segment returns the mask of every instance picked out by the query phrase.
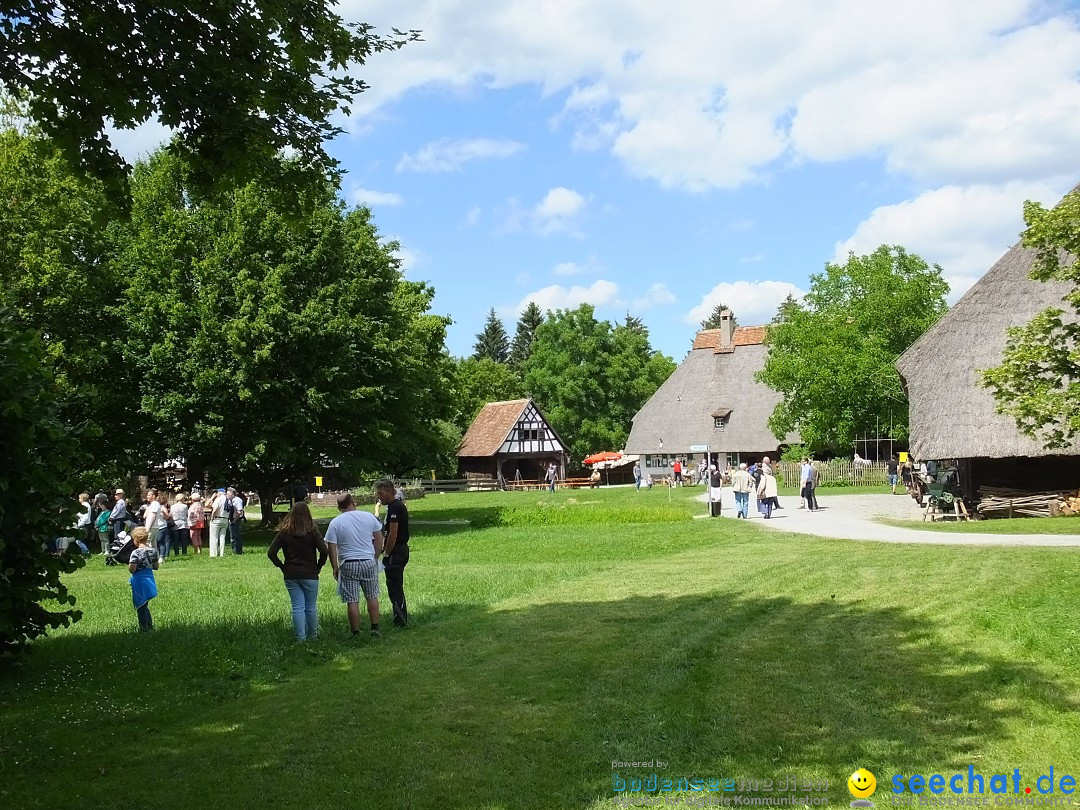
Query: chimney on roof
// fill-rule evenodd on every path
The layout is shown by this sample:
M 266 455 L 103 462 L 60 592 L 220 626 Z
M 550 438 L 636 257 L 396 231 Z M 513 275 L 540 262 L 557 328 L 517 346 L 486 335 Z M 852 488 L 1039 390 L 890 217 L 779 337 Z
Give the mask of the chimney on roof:
M 730 310 L 725 309 L 720 314 L 720 339 L 719 346 L 726 349 L 732 345 L 735 328 L 735 318 Z

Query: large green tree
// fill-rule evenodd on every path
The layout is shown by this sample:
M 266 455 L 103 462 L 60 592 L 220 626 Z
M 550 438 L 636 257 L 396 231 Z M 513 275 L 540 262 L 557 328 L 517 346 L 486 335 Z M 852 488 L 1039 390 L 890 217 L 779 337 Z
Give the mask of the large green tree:
M 530 300 L 520 315 L 517 323 L 514 337 L 511 344 L 509 362 L 515 368 L 520 369 L 530 355 L 537 328 L 543 323 L 544 319 L 543 313 L 535 301 Z
M 506 363 L 509 357 L 510 347 L 509 339 L 504 326 L 492 307 L 487 316 L 484 327 L 476 336 L 473 358 L 478 359 L 487 358 L 498 363 Z
M 1050 211 L 1038 203 L 1026 202 L 1024 212 L 1027 227 L 1022 236 L 1023 244 L 1037 252 L 1030 277 L 1037 280 L 1066 282 L 1073 287 L 1062 300 L 1065 306 L 1044 309 L 1027 325 L 1011 329 L 1001 365 L 982 372 L 983 382 L 994 394 L 999 412 L 1012 416 L 1021 432 L 1043 443 L 1048 450 L 1070 445 L 1080 434 L 1080 263 L 1074 259 L 1080 255 L 1080 192 L 1073 191 Z
M 823 273 L 811 275 L 811 288 L 801 302 L 785 301 L 783 320 L 770 326 L 766 338 L 769 356 L 757 378 L 784 396 L 769 419 L 770 427 L 779 438 L 797 430 L 811 451 L 849 451 L 857 436 L 889 433 L 898 440 L 907 437 L 908 402 L 894 365 L 896 358 L 945 312 L 948 288 L 938 265 L 930 266 L 918 256 L 898 247 L 881 246 L 868 256 L 851 255 L 843 265 L 828 263 Z
M 518 375 L 506 364 L 497 362 L 487 357 L 479 358 L 471 357 L 456 361 L 454 381 L 456 396 L 457 420 L 462 430 L 466 430 L 482 407 L 491 402 L 508 400 L 522 397 L 523 384 Z
M 531 356 L 524 366 L 526 387 L 557 431 L 570 445 L 572 455 L 579 461 L 590 452 L 621 449 L 625 444 L 634 415 L 675 369 L 674 361 L 652 349 L 645 330 L 625 325 L 614 327 L 610 322 L 596 320 L 592 306 L 583 305 L 574 310 L 561 310 L 550 314 L 537 330 Z
M 60 577 L 83 564 L 79 555 L 54 556 L 43 550 L 43 543 L 68 532 L 74 521 L 74 466 L 80 455 L 74 433 L 59 420 L 58 392 L 44 346 L 35 332 L 26 329 L 11 311 L 0 307 L 0 457 L 5 461 L 0 466 L 0 658 L 21 650 L 27 642 L 53 628 L 65 626 L 81 616 Z
M 342 131 L 336 117 L 366 85 L 352 72 L 374 52 L 400 47 L 417 32 L 378 35 L 367 24 L 346 24 L 333 10 L 333 0 L 245 0 L 191 4 L 174 0 L 103 3 L 90 0 L 11 0 L 0 15 L 0 85 L 27 98 L 30 115 L 74 163 L 120 187 L 126 179 L 126 166 L 109 141 L 106 125 L 125 130 L 156 119 L 178 134 L 171 147 L 178 154 L 191 155 L 195 176 L 202 181 L 245 180 L 278 171 L 277 155 L 286 148 L 299 158 L 289 166 L 295 174 L 334 174 L 338 164 L 324 150 L 324 141 Z
M 448 407 L 443 347 L 447 319 L 426 313 L 433 293 L 426 285 L 404 280 L 392 244 L 381 243 L 367 209 L 345 210 L 328 181 L 310 188 L 302 217 L 283 209 L 276 191 L 253 182 L 224 197 L 200 199 L 183 162 L 161 151 L 134 171 L 131 220 L 114 226 L 117 259 L 130 283 L 123 309 L 128 361 L 138 373 L 137 404 L 155 426 L 145 437 L 159 459 L 185 457 L 193 474 L 205 470 L 257 490 L 268 509 L 274 490 L 286 481 L 307 478 L 317 464 L 329 461 L 350 469 L 388 469 L 399 473 L 422 465 L 441 435 L 435 419 Z
M 124 398 L 131 379 L 118 351 L 122 324 L 110 314 L 122 295 L 121 284 L 109 261 L 104 222 L 115 213 L 100 183 L 77 174 L 55 146 L 31 127 L 24 133 L 11 128 L 0 131 L 0 306 L 6 306 L 23 327 L 40 332 L 46 361 L 54 374 L 60 419 L 94 441 L 94 466 L 111 475 L 118 473 L 132 448 L 132 437 L 139 431 Z

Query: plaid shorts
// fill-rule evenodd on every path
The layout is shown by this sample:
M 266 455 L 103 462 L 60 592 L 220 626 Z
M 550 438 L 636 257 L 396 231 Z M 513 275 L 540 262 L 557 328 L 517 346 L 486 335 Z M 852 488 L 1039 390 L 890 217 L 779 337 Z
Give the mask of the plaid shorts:
M 365 599 L 377 599 L 379 595 L 379 581 L 377 564 L 375 560 L 354 561 L 343 562 L 340 567 L 338 585 L 338 593 L 343 603 L 355 603 L 360 601 L 359 596 L 362 590 Z

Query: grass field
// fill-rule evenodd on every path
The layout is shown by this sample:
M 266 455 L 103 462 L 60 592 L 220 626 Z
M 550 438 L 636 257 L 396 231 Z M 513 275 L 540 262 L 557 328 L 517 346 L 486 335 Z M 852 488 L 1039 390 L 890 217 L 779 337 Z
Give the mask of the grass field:
M 351 639 L 327 570 L 320 591 L 321 639 L 305 646 L 292 642 L 285 589 L 254 534 L 243 557 L 181 559 L 161 567 L 153 635 L 138 635 L 125 573 L 94 563 L 68 578 L 86 618 L 36 644 L 34 654 L 0 675 L 0 807 L 217 808 L 598 808 L 612 805 L 614 774 L 625 780 L 658 770 L 671 779 L 827 779 L 830 804 L 847 806 L 846 776 L 862 765 L 878 775 L 877 807 L 893 806 L 888 783 L 893 774 L 1011 773 L 1019 767 L 1026 787 L 1048 770 L 1080 777 L 1080 553 L 1069 549 L 881 545 L 794 536 L 739 522 L 691 519 L 704 510 L 689 491 L 619 489 L 571 493 L 480 493 L 432 496 L 410 503 L 416 526 L 406 581 L 414 627 L 385 630 L 383 640 Z M 612 762 L 663 760 L 667 768 L 612 768 Z
M 887 519 L 879 518 L 877 522 L 898 527 L 952 533 L 978 533 L 1007 535 L 1030 534 L 1073 534 L 1080 535 L 1080 516 L 1062 516 L 1053 518 L 1007 518 L 958 522 L 952 520 L 931 522 Z

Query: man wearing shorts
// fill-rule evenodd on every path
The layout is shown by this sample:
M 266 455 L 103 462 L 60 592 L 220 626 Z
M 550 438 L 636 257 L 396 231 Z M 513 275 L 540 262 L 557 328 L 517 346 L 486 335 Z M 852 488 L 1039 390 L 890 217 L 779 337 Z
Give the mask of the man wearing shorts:
M 887 468 L 888 482 L 891 489 L 891 494 L 896 494 L 896 488 L 898 477 L 898 463 L 897 456 L 893 455 L 887 462 Z
M 338 594 L 346 605 L 351 633 L 354 637 L 360 634 L 359 596 L 362 591 L 367 604 L 371 637 L 379 637 L 379 585 L 377 559 L 383 548 L 382 523 L 370 512 L 358 511 L 350 493 L 338 497 L 337 504 L 340 514 L 331 521 L 325 536 L 334 576 L 338 583 Z

